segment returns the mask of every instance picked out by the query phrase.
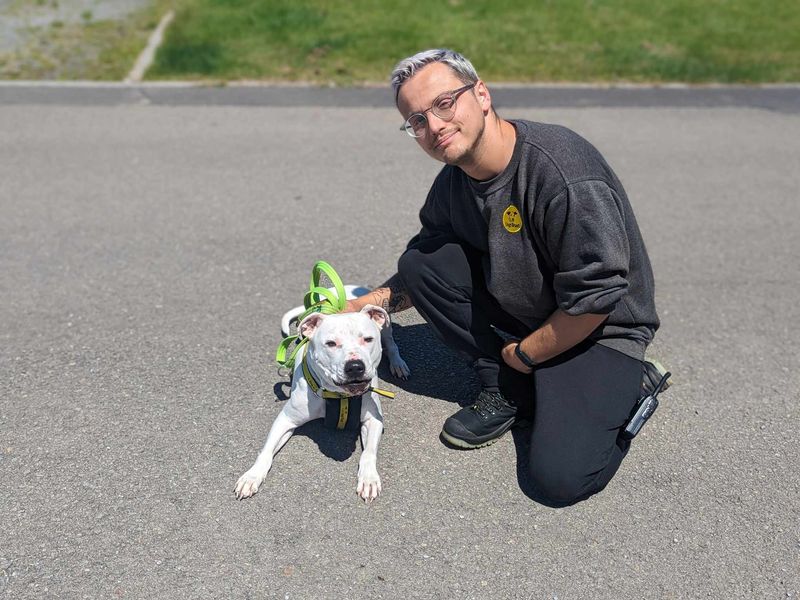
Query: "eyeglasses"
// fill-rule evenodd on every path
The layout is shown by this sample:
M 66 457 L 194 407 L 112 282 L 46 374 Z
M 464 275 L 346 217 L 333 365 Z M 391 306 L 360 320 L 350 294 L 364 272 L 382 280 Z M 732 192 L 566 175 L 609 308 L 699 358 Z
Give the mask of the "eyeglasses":
M 436 97 L 430 107 L 424 111 L 412 114 L 399 129 L 406 132 L 410 137 L 419 138 L 424 136 L 427 130 L 428 120 L 424 113 L 431 111 L 439 118 L 445 121 L 449 121 L 454 118 L 456 107 L 456 101 L 461 94 L 475 87 L 477 82 L 462 87 L 455 90 L 446 92 Z

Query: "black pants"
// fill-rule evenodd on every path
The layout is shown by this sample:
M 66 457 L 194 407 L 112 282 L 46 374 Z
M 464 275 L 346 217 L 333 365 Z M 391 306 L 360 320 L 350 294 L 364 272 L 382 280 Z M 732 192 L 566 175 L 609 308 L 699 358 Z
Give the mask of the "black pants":
M 403 254 L 399 261 L 398 270 L 417 309 L 444 343 L 470 358 L 484 387 L 494 391 L 498 389 L 518 402 L 522 413 L 532 412 L 533 426 L 530 442 L 529 472 L 539 500 L 553 506 L 565 506 L 582 500 L 602 490 L 615 474 L 631 444 L 618 435 L 640 395 L 643 370 L 640 361 L 601 345 L 586 341 L 537 367 L 532 375 L 524 375 L 505 365 L 500 356 L 502 341 L 491 325 L 523 338 L 531 330 L 503 310 L 487 291 L 478 256 L 473 250 L 447 239 L 431 239 Z

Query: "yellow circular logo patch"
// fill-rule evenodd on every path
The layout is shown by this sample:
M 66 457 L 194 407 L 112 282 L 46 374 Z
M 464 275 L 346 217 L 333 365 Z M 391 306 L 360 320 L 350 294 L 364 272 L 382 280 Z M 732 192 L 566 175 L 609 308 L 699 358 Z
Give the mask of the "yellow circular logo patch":
M 503 214 L 503 225 L 508 232 L 513 233 L 518 233 L 522 228 L 522 220 L 519 211 L 516 206 L 510 205 Z

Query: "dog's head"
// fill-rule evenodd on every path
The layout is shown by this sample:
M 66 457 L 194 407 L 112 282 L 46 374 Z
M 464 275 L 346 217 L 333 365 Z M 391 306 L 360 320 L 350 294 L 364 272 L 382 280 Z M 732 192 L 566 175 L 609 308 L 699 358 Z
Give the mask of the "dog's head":
M 367 305 L 359 313 L 341 313 L 329 315 L 314 313 L 306 317 L 299 325 L 299 334 L 308 339 L 307 355 L 313 371 L 320 379 L 319 383 L 326 389 L 333 391 L 340 391 L 352 395 L 363 394 L 369 387 L 379 364 L 382 350 L 380 337 L 381 329 L 389 326 L 389 317 L 385 310 L 373 305 Z

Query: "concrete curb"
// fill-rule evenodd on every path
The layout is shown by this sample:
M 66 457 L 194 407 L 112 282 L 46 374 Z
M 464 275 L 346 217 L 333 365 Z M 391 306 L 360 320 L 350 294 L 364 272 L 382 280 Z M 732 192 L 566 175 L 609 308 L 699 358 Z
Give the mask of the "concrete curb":
M 30 104 L 103 106 L 141 104 L 176 106 L 203 105 L 297 107 L 305 106 L 332 107 L 393 108 L 393 99 L 388 86 L 349 88 L 316 86 L 305 84 L 267 84 L 256 82 L 239 82 L 222 85 L 179 81 L 132 83 L 118 82 L 60 82 L 0 81 L 0 105 Z M 756 86 L 733 85 L 693 86 L 678 84 L 647 86 L 628 84 L 593 85 L 589 84 L 527 84 L 490 84 L 497 108 L 533 107 L 711 108 L 745 107 L 769 110 L 785 113 L 800 113 L 800 84 Z
M 126 77 L 125 82 L 141 82 L 145 74 L 151 65 L 155 57 L 156 51 L 161 44 L 166 30 L 174 18 L 174 11 L 169 10 L 162 18 L 156 28 L 149 37 L 147 45 L 140 54 L 128 76 Z

